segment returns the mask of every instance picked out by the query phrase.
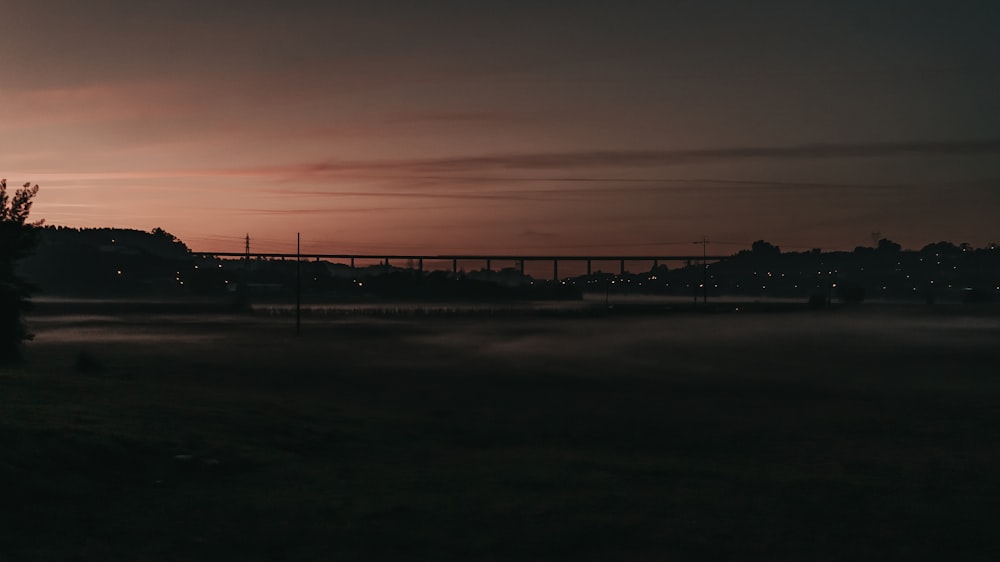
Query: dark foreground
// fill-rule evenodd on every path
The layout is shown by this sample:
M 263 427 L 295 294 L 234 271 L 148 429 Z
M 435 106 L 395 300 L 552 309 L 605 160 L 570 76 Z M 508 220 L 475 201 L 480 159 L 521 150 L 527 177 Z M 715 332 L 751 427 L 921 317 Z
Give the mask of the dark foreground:
M 342 320 L 307 323 L 302 338 L 292 336 L 289 320 L 240 317 L 51 317 L 37 318 L 27 366 L 0 374 L 0 560 L 997 560 L 1000 554 L 994 535 L 1000 498 L 1000 315 L 962 310 L 887 308 L 873 310 L 659 317 Z

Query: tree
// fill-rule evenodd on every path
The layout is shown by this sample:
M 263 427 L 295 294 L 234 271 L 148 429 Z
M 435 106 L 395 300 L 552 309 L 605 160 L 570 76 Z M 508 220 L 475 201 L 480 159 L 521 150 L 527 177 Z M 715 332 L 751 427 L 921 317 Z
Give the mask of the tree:
M 1 179 L 0 184 L 0 364 L 7 364 L 20 360 L 23 342 L 31 339 L 32 335 L 28 332 L 22 316 L 30 304 L 28 300 L 32 290 L 31 286 L 15 274 L 15 266 L 18 260 L 28 255 L 37 243 L 36 228 L 40 223 L 29 223 L 27 220 L 33 200 L 39 189 L 38 185 L 25 184 L 12 195 L 8 193 L 6 179 Z
M 780 247 L 772 244 L 764 240 L 758 240 L 753 242 L 751 247 L 752 253 L 756 256 L 775 256 L 780 255 Z
M 897 254 L 902 250 L 901 245 L 890 240 L 885 238 L 883 238 L 878 241 L 877 250 L 880 254 Z
M 921 254 L 925 254 L 942 255 L 946 256 L 953 255 L 960 253 L 961 251 L 959 247 L 950 242 L 944 241 L 930 244 L 923 247 L 920 251 Z

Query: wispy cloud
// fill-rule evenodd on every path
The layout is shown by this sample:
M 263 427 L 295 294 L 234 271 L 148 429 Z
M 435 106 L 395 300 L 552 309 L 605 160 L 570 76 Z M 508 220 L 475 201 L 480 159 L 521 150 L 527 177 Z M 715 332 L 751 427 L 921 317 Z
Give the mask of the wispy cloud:
M 292 178 L 307 176 L 389 174 L 412 175 L 499 173 L 517 171 L 552 171 L 651 168 L 730 161 L 765 160 L 811 160 L 857 158 L 876 158 L 904 156 L 1000 155 L 1000 139 L 875 143 L 816 144 L 764 147 L 735 147 L 692 149 L 637 150 L 599 150 L 566 152 L 491 154 L 440 158 L 352 161 L 330 161 L 307 163 L 299 165 L 221 170 L 214 173 L 221 175 L 284 176 Z M 579 177 L 563 177 L 567 181 L 586 181 Z M 531 178 L 551 182 L 553 178 Z
M 982 140 L 831 144 L 806 144 L 790 146 L 647 150 L 597 150 L 589 151 L 492 154 L 438 158 L 340 161 L 336 160 L 267 166 L 136 171 L 132 172 L 18 172 L 41 181 L 51 180 L 66 184 L 74 181 L 168 179 L 225 177 L 299 181 L 329 177 L 341 177 L 357 180 L 424 181 L 426 186 L 446 184 L 572 183 L 577 184 L 597 183 L 622 185 L 635 184 L 631 189 L 660 189 L 660 185 L 644 188 L 641 184 L 659 184 L 674 187 L 765 187 L 777 189 L 827 188 L 890 189 L 931 186 L 923 183 L 852 183 L 717 179 L 627 175 L 621 172 L 662 167 L 735 161 L 770 160 L 810 160 L 912 156 L 935 156 L 1000 155 L 1000 138 Z M 301 194 L 359 195 L 372 196 L 379 193 L 318 190 Z M 506 190 L 495 194 L 481 193 L 447 194 L 472 198 L 503 197 L 512 192 Z M 965 179 L 953 183 L 968 185 L 975 183 L 996 184 L 994 179 L 971 181 Z M 385 191 L 384 195 L 405 195 Z M 543 190 L 531 189 L 532 194 Z M 296 191 L 280 190 L 286 194 Z
M 406 211 L 410 212 L 445 209 L 453 208 L 448 206 L 424 206 L 420 207 L 406 206 L 375 206 L 371 207 L 331 208 L 294 208 L 290 209 L 272 208 L 233 208 L 221 210 L 224 212 L 234 214 L 288 216 L 316 215 L 320 216 L 335 215 L 350 215 L 388 212 L 393 211 Z
M 453 111 L 451 112 L 429 112 L 404 114 L 389 118 L 385 121 L 391 125 L 453 125 L 498 126 L 507 125 L 513 122 L 526 120 L 527 116 L 501 111 Z
M 558 234 L 551 232 L 547 232 L 539 231 L 532 229 L 527 229 L 521 232 L 521 236 L 527 238 L 546 239 L 550 239 L 558 237 Z

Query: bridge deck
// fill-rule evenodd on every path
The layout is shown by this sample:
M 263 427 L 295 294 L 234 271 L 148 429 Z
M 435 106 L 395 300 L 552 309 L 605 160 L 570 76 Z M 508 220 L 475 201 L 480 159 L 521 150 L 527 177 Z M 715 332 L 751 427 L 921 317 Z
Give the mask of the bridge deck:
M 733 256 L 697 255 L 582 255 L 522 255 L 452 254 L 429 255 L 379 254 L 279 253 L 250 252 L 250 257 L 255 258 L 314 259 L 363 260 L 408 260 L 447 261 L 458 260 L 535 261 L 684 261 L 699 261 L 703 260 L 716 261 L 728 259 Z M 237 252 L 214 252 L 192 251 L 193 255 L 203 257 L 245 257 L 247 253 Z

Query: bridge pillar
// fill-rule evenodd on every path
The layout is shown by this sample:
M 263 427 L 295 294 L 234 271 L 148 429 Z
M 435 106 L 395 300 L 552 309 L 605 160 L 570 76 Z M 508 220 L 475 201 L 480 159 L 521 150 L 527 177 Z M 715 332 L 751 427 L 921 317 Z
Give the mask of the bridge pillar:
M 419 258 L 418 261 L 418 269 L 421 274 L 423 273 L 423 258 Z
M 625 261 L 623 258 L 620 262 L 620 276 L 624 276 L 625 272 Z
M 589 257 L 586 262 L 587 266 L 587 274 L 588 278 L 591 274 L 592 270 L 591 264 L 592 266 L 592 261 Z
M 453 259 L 453 274 L 457 274 L 457 259 Z
M 553 259 L 553 277 L 555 281 L 559 281 L 558 266 L 558 259 Z
M 350 267 L 353 271 L 355 268 L 355 258 L 351 257 L 350 260 Z
M 654 259 L 653 264 L 653 269 L 656 269 L 658 266 L 658 261 L 660 260 Z
M 523 277 L 525 270 L 525 261 L 523 258 L 519 260 L 520 272 Z
M 491 264 L 491 259 L 487 258 L 486 261 L 486 270 L 488 271 L 492 271 Z

